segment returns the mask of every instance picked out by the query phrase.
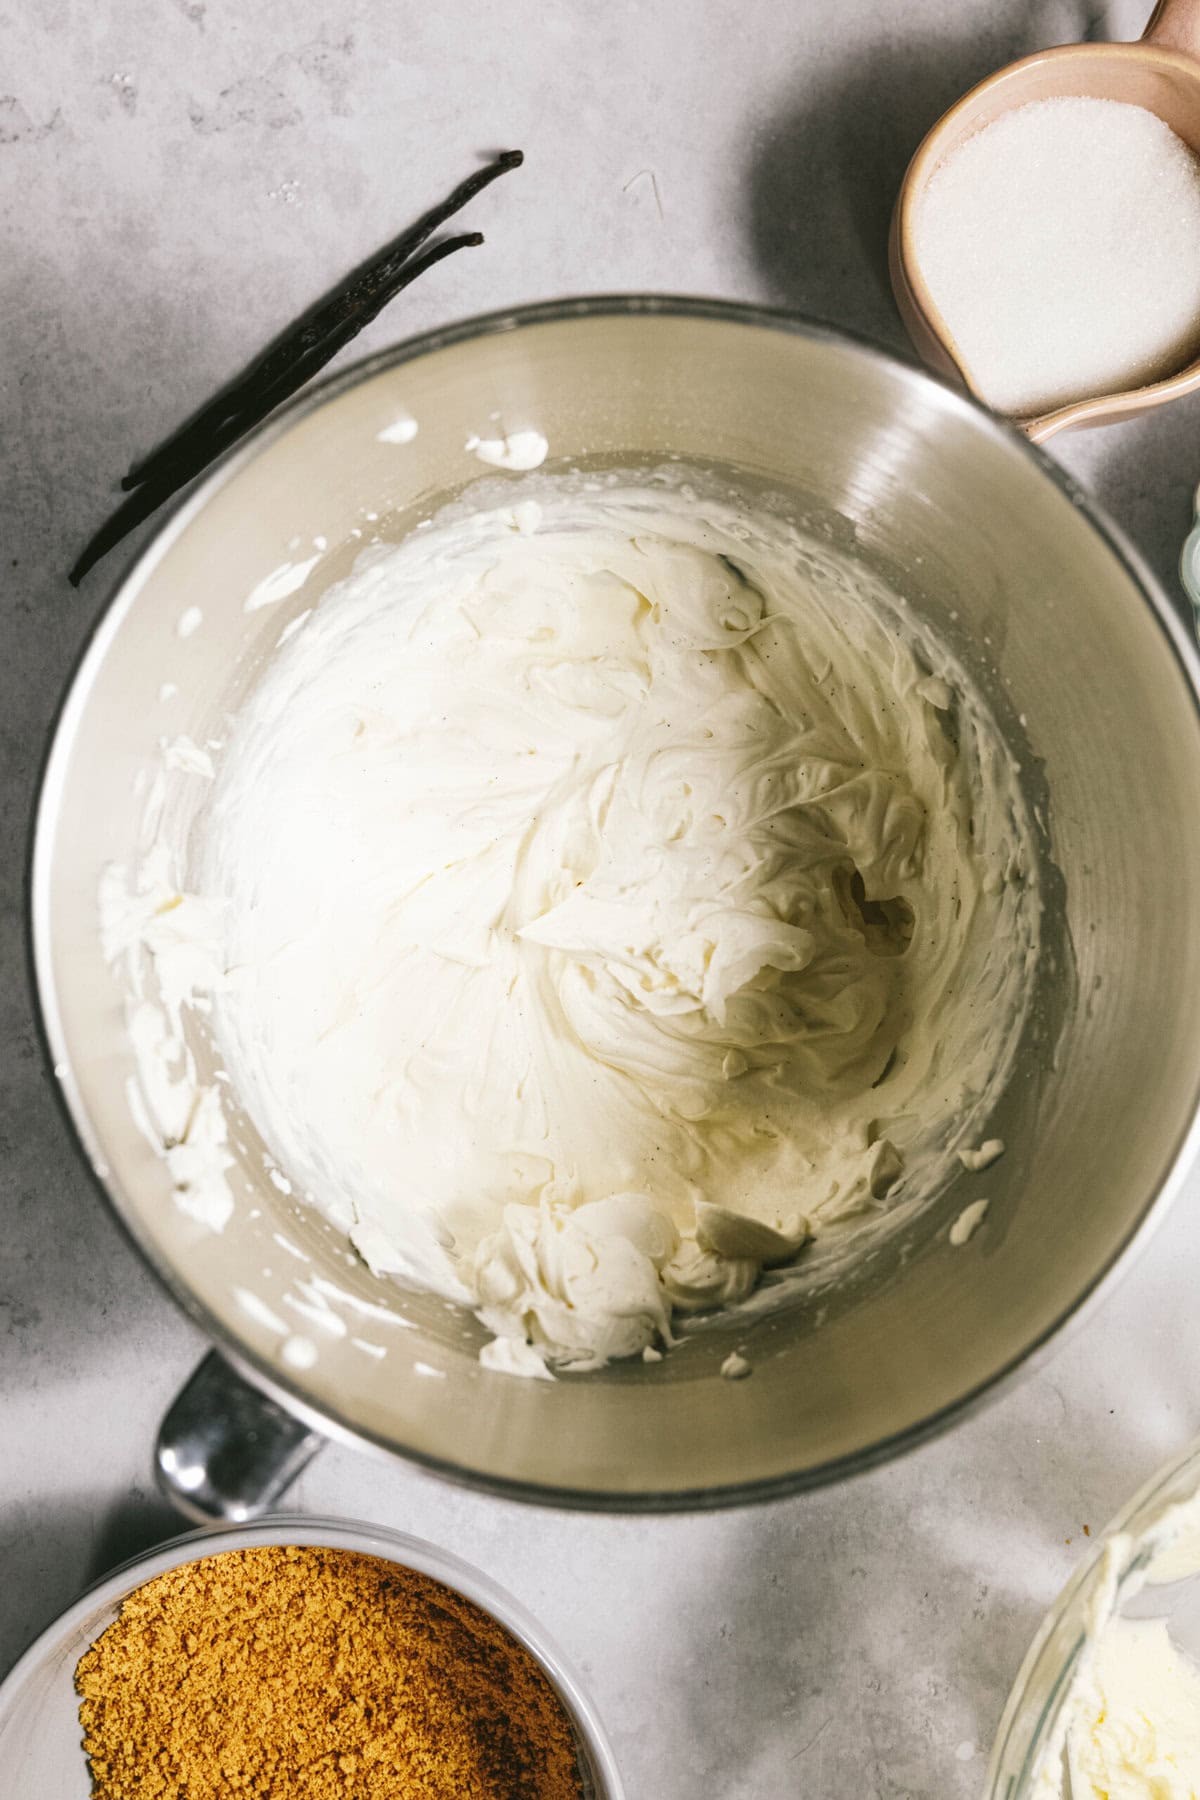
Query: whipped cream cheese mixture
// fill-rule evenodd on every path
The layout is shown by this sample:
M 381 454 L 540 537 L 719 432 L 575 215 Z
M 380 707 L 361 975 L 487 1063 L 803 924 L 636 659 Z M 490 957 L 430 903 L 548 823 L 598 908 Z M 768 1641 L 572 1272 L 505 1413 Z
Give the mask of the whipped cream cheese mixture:
M 1091 1704 L 1080 1704 L 1069 1734 L 1067 1748 L 1072 1800 L 1193 1800 L 1200 1791 L 1200 1671 L 1177 1650 L 1164 1619 L 1136 1620 L 1114 1620 L 1099 1641 L 1089 1684 Z
M 1196 1616 L 1189 1594 L 1200 1574 L 1200 1497 L 1167 1507 L 1137 1539 L 1127 1532 L 1114 1535 L 1105 1545 L 1082 1619 L 1083 1641 L 1069 1685 L 1036 1772 L 1033 1790 L 1037 1800 L 1192 1800 L 1200 1793 L 1200 1667 L 1177 1645 L 1166 1614 L 1177 1612 L 1186 1622 Z M 1164 1587 L 1167 1592 L 1140 1604 L 1144 1616 L 1129 1616 L 1120 1610 Z
M 201 1005 L 236 1095 L 289 1181 L 344 1229 L 372 1269 L 471 1305 L 491 1332 L 488 1366 L 538 1376 L 668 1346 L 683 1315 L 744 1299 L 766 1269 L 793 1265 L 811 1239 L 837 1241 L 945 1183 L 958 1145 L 976 1142 L 1008 1073 L 1038 943 L 1035 859 L 1013 758 L 963 671 L 872 576 L 776 517 L 664 483 L 537 479 L 509 503 L 473 513 L 460 505 L 392 549 L 375 549 L 284 638 L 223 743 L 188 862 L 161 843 L 142 870 L 112 876 L 107 914 L 110 951 L 148 949 L 171 1009 Z

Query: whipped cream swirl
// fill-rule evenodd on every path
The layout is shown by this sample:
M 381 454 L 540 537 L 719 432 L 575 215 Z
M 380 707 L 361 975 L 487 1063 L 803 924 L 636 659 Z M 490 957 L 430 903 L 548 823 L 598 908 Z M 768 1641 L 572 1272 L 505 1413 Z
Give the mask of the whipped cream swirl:
M 996 1098 L 1021 1019 L 1038 932 L 1034 864 L 1014 766 L 984 706 L 946 654 L 867 573 L 773 517 L 664 486 L 539 481 L 536 500 L 450 516 L 361 564 L 278 649 L 222 750 L 191 873 L 207 917 L 220 919 L 212 1024 L 237 1094 L 290 1179 L 345 1230 L 374 1269 L 472 1305 L 498 1341 L 483 1353 L 490 1366 L 538 1375 L 669 1345 L 681 1315 L 745 1298 L 765 1267 L 787 1266 L 810 1240 L 858 1229 L 935 1180 L 947 1143 Z

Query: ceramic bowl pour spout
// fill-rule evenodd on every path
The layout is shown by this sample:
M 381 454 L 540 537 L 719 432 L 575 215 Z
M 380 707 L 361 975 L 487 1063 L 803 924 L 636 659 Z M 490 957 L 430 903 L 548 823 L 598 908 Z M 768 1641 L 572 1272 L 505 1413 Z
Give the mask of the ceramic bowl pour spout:
M 1075 99 L 1116 101 L 1154 113 L 1194 153 L 1200 156 L 1200 0 L 1159 0 L 1141 39 L 1133 43 L 1070 45 L 1039 52 L 1008 65 L 973 88 L 935 124 L 914 155 L 901 186 L 893 216 L 889 252 L 892 285 L 903 322 L 920 356 L 931 366 L 961 379 L 979 398 L 988 399 L 934 299 L 917 248 L 917 211 L 930 178 L 963 145 L 1015 109 L 1048 100 Z M 1017 420 L 1033 441 L 1042 441 L 1060 431 L 1128 419 L 1200 388 L 1200 350 L 1194 348 L 1184 366 L 1146 384 L 1077 398 Z

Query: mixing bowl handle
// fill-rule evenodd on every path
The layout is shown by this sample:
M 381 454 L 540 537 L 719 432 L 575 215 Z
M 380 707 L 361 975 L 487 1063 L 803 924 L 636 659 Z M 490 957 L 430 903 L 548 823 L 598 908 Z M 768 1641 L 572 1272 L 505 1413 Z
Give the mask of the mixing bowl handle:
M 1194 56 L 1200 57 L 1200 0 L 1159 0 L 1143 34 L 1143 40 Z
M 163 1420 L 156 1447 L 156 1474 L 166 1496 L 181 1513 L 197 1523 L 246 1520 L 268 1510 L 320 1448 L 324 1439 L 247 1381 L 215 1350 L 204 1358 L 176 1398 Z

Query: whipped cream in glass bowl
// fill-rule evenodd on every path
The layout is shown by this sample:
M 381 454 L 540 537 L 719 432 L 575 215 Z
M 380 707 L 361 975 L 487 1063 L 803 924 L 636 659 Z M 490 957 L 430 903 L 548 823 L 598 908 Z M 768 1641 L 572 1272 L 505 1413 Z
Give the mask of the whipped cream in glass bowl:
M 1193 1444 L 1180 1458 L 1156 1474 L 1122 1510 L 1059 1597 L 1040 1628 L 1010 1694 L 993 1747 L 986 1792 L 990 1800 L 1185 1800 L 1200 1788 L 1200 1446 Z

